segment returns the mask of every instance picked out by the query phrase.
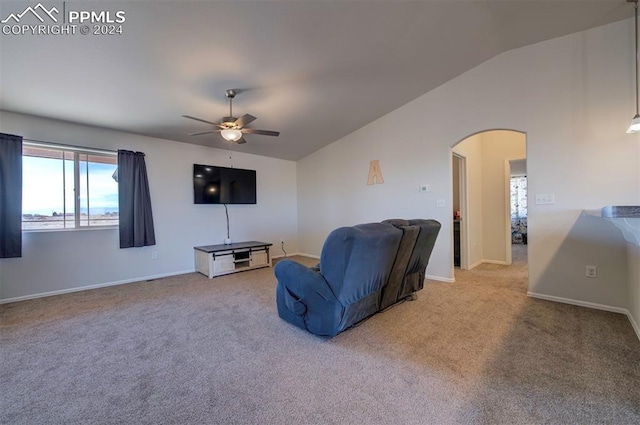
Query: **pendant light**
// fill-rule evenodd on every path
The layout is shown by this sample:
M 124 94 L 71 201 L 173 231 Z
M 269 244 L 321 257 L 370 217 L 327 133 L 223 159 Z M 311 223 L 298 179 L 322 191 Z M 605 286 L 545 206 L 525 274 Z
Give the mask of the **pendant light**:
M 631 124 L 626 133 L 640 133 L 640 110 L 639 103 L 638 82 L 638 15 L 638 0 L 627 0 L 627 1 L 635 3 L 635 9 L 634 13 L 635 19 L 635 82 L 636 113 L 632 120 Z

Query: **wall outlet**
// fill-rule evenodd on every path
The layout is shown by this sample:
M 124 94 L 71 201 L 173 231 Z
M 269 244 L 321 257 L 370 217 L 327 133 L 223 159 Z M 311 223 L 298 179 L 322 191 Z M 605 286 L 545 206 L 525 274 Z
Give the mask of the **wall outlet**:
M 586 277 L 593 278 L 597 278 L 597 267 L 592 265 L 587 265 L 586 268 Z
M 436 207 L 441 208 L 445 207 L 445 200 L 443 199 L 437 199 L 436 203 Z
M 284 237 L 283 239 L 281 236 L 280 241 L 281 244 L 284 243 Z
M 151 255 L 151 259 L 155 260 L 158 259 L 158 252 L 154 250 L 155 251 L 152 251 Z

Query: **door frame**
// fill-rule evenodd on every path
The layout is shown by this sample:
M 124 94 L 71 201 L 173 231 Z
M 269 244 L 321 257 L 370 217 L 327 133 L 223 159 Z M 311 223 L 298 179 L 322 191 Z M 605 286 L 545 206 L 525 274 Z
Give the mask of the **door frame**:
M 466 157 L 452 151 L 452 162 L 454 157 L 459 160 L 458 178 L 459 186 L 459 198 L 461 220 L 460 221 L 460 270 L 468 270 L 469 264 L 468 239 L 469 241 L 468 232 L 469 230 L 467 209 L 468 201 L 467 190 Z M 453 243 L 453 216 L 452 219 L 452 245 Z M 453 256 L 452 258 L 452 265 L 453 263 Z

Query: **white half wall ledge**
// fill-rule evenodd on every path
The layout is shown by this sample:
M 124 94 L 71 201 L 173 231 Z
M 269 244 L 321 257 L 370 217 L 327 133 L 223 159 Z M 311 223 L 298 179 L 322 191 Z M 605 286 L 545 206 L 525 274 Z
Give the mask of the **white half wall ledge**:
M 81 287 L 69 288 L 61 290 L 46 292 L 4 299 L 0 299 L 0 304 L 6 304 L 34 299 L 66 294 L 83 291 L 132 283 L 149 281 L 174 276 L 192 273 L 196 272 L 195 267 L 194 269 L 155 275 L 134 278 L 91 285 Z
M 639 340 L 640 340 L 640 328 L 631 314 L 628 309 L 624 308 L 577 300 L 566 298 L 531 292 L 529 291 L 526 295 L 532 298 L 578 306 L 588 308 L 611 312 L 626 315 L 630 322 Z
M 612 223 L 620 229 L 625 239 L 630 243 L 640 246 L 640 206 L 606 206 L 599 210 L 584 210 L 583 214 L 604 219 Z

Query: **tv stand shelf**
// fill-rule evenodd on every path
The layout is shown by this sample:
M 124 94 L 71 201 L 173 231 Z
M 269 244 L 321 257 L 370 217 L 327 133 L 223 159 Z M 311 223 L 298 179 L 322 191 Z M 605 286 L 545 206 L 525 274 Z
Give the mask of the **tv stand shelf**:
M 196 272 L 197 271 L 211 278 L 222 275 L 253 269 L 272 266 L 269 248 L 273 244 L 264 242 L 252 241 L 226 245 L 225 244 L 194 247 Z

